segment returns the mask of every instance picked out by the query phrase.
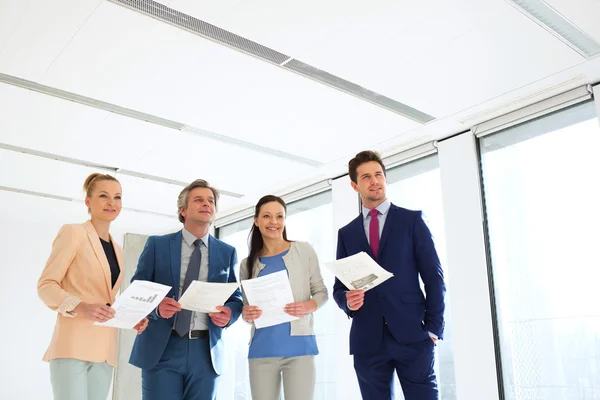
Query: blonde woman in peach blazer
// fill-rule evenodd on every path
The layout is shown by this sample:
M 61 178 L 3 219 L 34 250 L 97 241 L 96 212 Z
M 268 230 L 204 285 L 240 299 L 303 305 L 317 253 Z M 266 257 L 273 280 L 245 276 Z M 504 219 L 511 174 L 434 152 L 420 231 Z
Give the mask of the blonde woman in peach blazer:
M 96 173 L 89 176 L 84 183 L 85 200 L 91 219 L 83 224 L 63 225 L 53 243 L 51 254 L 38 282 L 38 295 L 49 308 L 58 312 L 54 332 L 49 346 L 43 359 L 50 363 L 50 375 L 55 400 L 106 400 L 112 379 L 112 372 L 117 360 L 117 329 L 92 325 L 95 321 L 104 322 L 112 318 L 115 312 L 110 306 L 114 301 L 122 281 L 123 251 L 113 240 L 109 232 L 111 222 L 116 219 L 121 210 L 121 185 L 114 176 Z M 144 319 L 134 327 L 140 333 L 147 327 L 148 320 Z

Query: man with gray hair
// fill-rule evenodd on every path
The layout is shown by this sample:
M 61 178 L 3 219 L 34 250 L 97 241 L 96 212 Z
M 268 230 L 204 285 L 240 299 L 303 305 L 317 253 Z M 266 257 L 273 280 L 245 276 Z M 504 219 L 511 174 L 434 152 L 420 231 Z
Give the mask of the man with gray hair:
M 239 289 L 214 313 L 202 313 L 182 310 L 178 300 L 193 280 L 213 282 L 237 282 L 234 266 L 238 263 L 235 248 L 209 235 L 209 228 L 214 219 L 220 192 L 200 178 L 184 188 L 180 194 L 177 203 L 179 220 L 184 224 L 183 229 L 173 234 L 149 237 L 139 259 L 137 269 L 132 280 L 147 280 L 170 286 L 171 290 L 150 317 L 151 321 L 145 332 L 136 338 L 129 362 L 142 369 L 142 400 L 212 400 L 216 398 L 216 386 L 221 373 L 223 348 L 222 331 L 237 320 L 242 310 L 242 297 Z

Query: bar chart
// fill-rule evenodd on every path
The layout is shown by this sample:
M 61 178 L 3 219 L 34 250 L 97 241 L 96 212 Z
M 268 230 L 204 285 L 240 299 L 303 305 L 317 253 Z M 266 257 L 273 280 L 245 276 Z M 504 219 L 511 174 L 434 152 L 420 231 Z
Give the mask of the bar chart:
M 135 300 L 137 300 L 141 302 L 151 303 L 156 299 L 158 295 L 156 294 L 152 295 L 154 296 L 150 296 L 147 298 L 138 297 L 132 296 L 131 298 Z

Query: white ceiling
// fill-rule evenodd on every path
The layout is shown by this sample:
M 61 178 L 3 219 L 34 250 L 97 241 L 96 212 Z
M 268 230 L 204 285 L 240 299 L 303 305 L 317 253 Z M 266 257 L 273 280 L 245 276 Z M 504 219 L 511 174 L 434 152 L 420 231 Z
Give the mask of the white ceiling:
M 241 198 L 222 196 L 221 215 L 250 203 L 259 195 L 287 190 L 341 173 L 349 157 L 365 148 L 375 148 L 386 154 L 462 131 L 482 121 L 573 87 L 600 81 L 600 59 L 585 59 L 504 0 L 343 1 L 241 0 L 161 0 L 163 4 L 237 34 L 434 116 L 436 120 L 423 125 L 337 90 L 106 0 L 0 0 L 0 72 L 197 128 L 199 133 L 179 131 L 0 82 L 0 143 L 183 182 L 203 177 L 225 191 L 242 194 Z M 0 185 L 78 199 L 81 182 L 90 168 L 4 150 L 0 152 L 1 169 L 13 168 L 16 174 L 0 176 Z M 181 186 L 121 175 L 129 208 L 174 215 L 173 202 Z M 600 28 L 593 16 L 600 16 L 600 3 L 596 0 L 547 0 L 549 4 L 592 37 L 600 42 Z

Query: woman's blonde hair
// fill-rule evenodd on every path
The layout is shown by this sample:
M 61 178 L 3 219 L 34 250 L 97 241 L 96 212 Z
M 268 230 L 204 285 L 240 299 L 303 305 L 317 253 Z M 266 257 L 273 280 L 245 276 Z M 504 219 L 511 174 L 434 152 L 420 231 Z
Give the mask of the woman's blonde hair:
M 108 180 L 110 181 L 114 181 L 120 184 L 120 182 L 114 176 L 107 174 L 95 173 L 91 173 L 86 179 L 83 185 L 83 189 L 86 194 L 86 197 L 90 198 L 97 182 Z

